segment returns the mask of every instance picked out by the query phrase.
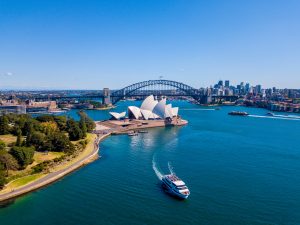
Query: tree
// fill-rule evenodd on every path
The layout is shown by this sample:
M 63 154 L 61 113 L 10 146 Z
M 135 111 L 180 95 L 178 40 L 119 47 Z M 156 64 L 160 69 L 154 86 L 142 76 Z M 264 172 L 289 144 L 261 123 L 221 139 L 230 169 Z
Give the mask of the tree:
M 5 142 L 4 143 L 1 139 L 0 142 L 0 150 L 5 150 L 6 145 Z
M 35 131 L 31 133 L 30 139 L 27 143 L 28 147 L 29 146 L 33 145 L 35 147 L 36 151 L 47 151 L 44 148 L 44 147 L 46 140 L 46 135 L 44 133 L 37 131 Z
M 2 115 L 1 117 L 0 115 L 0 135 L 4 135 L 9 133 L 9 121 L 7 116 L 6 115 Z
M 41 122 L 54 122 L 54 117 L 51 115 L 43 115 L 36 117 L 36 121 L 37 120 Z
M 17 135 L 16 146 L 21 146 L 22 144 L 22 133 L 20 129 L 19 129 L 15 132 L 17 132 Z
M 77 122 L 72 119 L 69 119 L 67 122 L 67 131 L 69 135 L 69 139 L 73 141 L 75 141 L 81 139 L 83 135 L 81 130 Z
M 52 151 L 61 152 L 71 153 L 75 150 L 74 145 L 73 145 L 65 134 L 57 132 L 49 136 L 46 142 L 45 141 L 44 149 L 48 151 Z
M 25 167 L 33 162 L 34 150 L 35 150 L 34 147 L 22 147 L 14 146 L 10 151 L 11 155 L 17 160 L 19 164 L 22 169 L 27 168 Z
M 30 147 L 29 146 L 31 145 L 31 140 L 32 142 L 31 137 L 32 139 L 33 128 L 31 124 L 27 122 L 26 121 L 24 128 L 25 128 L 24 132 L 26 132 L 26 146 Z
M 83 120 L 86 125 L 87 131 L 87 132 L 91 132 L 95 127 L 96 126 L 93 120 L 89 117 L 88 116 L 84 111 L 79 111 L 80 120 Z
M 0 189 L 2 189 L 6 183 L 6 179 L 3 171 L 1 169 L 0 172 Z
M 86 136 L 87 131 L 87 127 L 85 121 L 83 117 L 81 117 L 79 122 L 79 126 L 82 132 L 82 138 L 85 138 Z
M 55 115 L 54 120 L 57 124 L 60 130 L 61 131 L 65 131 L 67 127 L 66 124 L 67 124 L 67 120 L 66 116 L 56 116 Z
M 10 154 L 6 151 L 2 151 L 4 150 L 0 151 L 0 164 L 1 162 L 4 166 L 4 167 L 7 171 L 7 176 L 8 174 L 8 170 L 18 170 L 19 166 L 17 160 Z
M 57 122 L 51 121 L 47 122 L 42 122 L 41 125 L 43 132 L 44 133 L 47 135 L 48 135 L 55 133 L 58 129 L 58 127 L 56 123 Z

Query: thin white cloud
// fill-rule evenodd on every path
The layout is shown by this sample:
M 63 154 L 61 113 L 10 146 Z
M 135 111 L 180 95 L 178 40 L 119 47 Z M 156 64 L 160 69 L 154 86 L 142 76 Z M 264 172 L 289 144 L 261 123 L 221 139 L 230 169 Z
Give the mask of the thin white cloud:
M 3 77 L 9 77 L 15 75 L 11 72 L 6 72 L 4 73 L 0 73 L 0 76 Z

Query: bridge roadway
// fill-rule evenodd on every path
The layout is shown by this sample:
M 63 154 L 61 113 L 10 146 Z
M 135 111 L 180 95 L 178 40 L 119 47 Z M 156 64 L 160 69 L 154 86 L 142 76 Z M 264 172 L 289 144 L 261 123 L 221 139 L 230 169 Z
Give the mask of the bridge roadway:
M 35 97 L 35 100 L 39 101 L 46 100 L 52 100 L 50 101 L 60 100 L 67 99 L 65 100 L 72 99 L 103 99 L 106 97 L 103 95 L 82 95 L 80 96 L 61 96 Z M 178 97 L 192 97 L 188 94 L 181 93 L 175 94 L 161 94 L 155 93 L 155 95 L 159 96 Z M 239 96 L 211 96 L 212 99 L 226 99 L 235 100 L 239 98 Z M 150 95 L 148 94 L 131 94 L 131 95 L 127 97 L 146 97 Z M 120 95 L 113 95 L 115 96 L 111 96 L 111 98 L 121 98 L 126 97 L 128 96 Z M 205 95 L 201 95 L 203 96 L 199 96 L 199 98 L 204 97 L 208 97 Z

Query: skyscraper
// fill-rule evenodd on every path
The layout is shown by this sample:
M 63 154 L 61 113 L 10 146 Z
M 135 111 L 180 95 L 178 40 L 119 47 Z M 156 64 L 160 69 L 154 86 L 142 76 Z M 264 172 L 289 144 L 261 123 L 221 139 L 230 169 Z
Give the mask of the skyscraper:
M 229 80 L 225 80 L 225 87 L 229 88 L 230 84 L 230 81 Z

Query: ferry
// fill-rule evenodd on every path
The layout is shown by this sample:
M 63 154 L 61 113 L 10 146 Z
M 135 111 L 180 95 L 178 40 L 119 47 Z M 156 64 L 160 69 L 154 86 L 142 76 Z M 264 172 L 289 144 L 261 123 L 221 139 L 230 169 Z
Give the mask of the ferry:
M 248 116 L 249 114 L 247 112 L 233 111 L 228 113 L 229 115 L 240 116 Z
M 172 195 L 181 199 L 187 199 L 190 194 L 190 192 L 188 188 L 183 181 L 174 174 L 167 174 L 169 175 L 164 175 L 162 178 L 162 186 L 165 190 L 168 193 Z
M 129 137 L 130 136 L 138 136 L 138 133 L 134 131 L 129 132 L 127 133 Z

